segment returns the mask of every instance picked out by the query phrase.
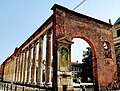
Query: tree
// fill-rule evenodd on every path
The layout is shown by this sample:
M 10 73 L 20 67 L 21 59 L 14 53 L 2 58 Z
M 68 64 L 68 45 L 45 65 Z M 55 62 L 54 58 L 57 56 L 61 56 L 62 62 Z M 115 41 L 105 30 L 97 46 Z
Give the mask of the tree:
M 92 66 L 92 51 L 90 47 L 85 48 L 87 49 L 87 51 L 83 51 L 83 56 L 82 63 L 83 61 L 82 66 L 82 70 L 81 75 L 82 73 L 81 77 L 81 81 L 84 82 L 92 82 L 93 81 L 93 77 Z
M 120 48 L 119 47 L 115 47 L 116 60 L 117 64 L 118 74 L 119 81 L 120 79 Z

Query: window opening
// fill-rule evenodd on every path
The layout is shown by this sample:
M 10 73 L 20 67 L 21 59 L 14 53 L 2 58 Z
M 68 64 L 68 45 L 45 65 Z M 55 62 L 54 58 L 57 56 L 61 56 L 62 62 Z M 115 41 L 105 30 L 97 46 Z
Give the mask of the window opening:
M 120 37 L 120 29 L 118 30 L 117 31 L 117 37 Z
M 111 47 L 109 43 L 108 42 L 104 42 L 104 57 L 107 58 L 111 58 L 112 57 L 111 52 Z

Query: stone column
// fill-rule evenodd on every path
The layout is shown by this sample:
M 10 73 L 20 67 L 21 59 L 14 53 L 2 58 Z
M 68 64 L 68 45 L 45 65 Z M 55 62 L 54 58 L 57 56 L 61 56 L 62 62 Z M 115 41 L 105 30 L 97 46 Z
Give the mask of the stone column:
M 24 66 L 25 56 L 25 51 L 23 51 L 22 56 L 22 80 L 21 80 L 23 84 L 24 82 L 24 78 L 23 80 L 24 76 L 24 73 L 25 69 L 24 71 L 25 64 Z
M 19 65 L 18 70 L 18 82 L 20 82 L 20 65 L 21 67 L 20 63 L 22 63 L 20 61 L 21 57 L 20 59 L 21 55 L 20 53 L 19 55 L 19 57 L 18 62 L 19 60 L 18 67 Z
M 17 60 L 16 58 L 17 64 L 17 71 L 16 78 L 16 82 L 18 82 L 19 74 L 19 58 L 17 54 Z
M 51 71 L 51 30 L 48 30 L 46 36 L 47 37 L 46 40 L 47 40 L 46 43 L 46 60 L 45 73 L 45 84 L 47 85 L 51 85 L 52 84 L 51 79 L 51 73 L 50 75 Z
M 27 68 L 27 79 L 26 81 L 29 85 L 30 82 L 31 73 L 30 75 L 31 71 L 30 73 L 31 70 L 30 68 L 31 60 L 30 62 L 31 58 L 31 46 L 30 44 L 29 48 L 28 61 L 27 65 L 28 63 Z
M 32 79 L 31 80 L 32 84 L 36 84 L 36 42 L 34 42 L 33 47 L 33 53 L 32 66 Z
M 23 61 L 24 57 L 23 59 L 24 55 L 24 52 L 22 50 L 21 54 L 21 58 L 20 62 L 21 60 L 20 69 L 21 67 L 20 72 L 20 81 L 22 84 L 23 80 L 23 70 L 24 64 L 23 66 Z
M 15 73 L 14 78 L 14 82 L 17 82 L 17 66 L 18 68 L 17 63 L 17 56 L 15 56 Z
M 25 76 L 26 72 L 26 67 L 27 55 L 27 50 L 25 50 L 24 53 L 24 66 L 23 79 L 24 84 L 26 81 L 26 74 Z
M 38 76 L 37 74 L 38 80 L 37 78 L 38 83 L 37 84 L 41 86 L 42 84 L 43 86 L 42 79 L 42 67 L 43 53 L 43 37 L 42 35 L 39 39 L 39 48 L 38 61 Z
M 12 58 L 12 61 L 13 62 L 12 65 L 13 65 L 13 67 L 11 67 L 11 71 L 13 71 L 13 73 L 12 73 L 12 82 L 14 82 L 15 81 L 15 74 L 17 73 L 15 72 L 16 71 L 16 59 L 15 59 L 15 56 Z M 13 71 L 14 70 L 14 71 Z

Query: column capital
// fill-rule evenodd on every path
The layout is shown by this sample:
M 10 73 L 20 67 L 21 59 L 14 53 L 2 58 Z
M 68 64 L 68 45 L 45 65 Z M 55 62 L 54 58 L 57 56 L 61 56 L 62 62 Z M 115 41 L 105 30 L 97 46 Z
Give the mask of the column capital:
M 36 44 L 37 43 L 36 40 L 32 42 L 29 46 L 30 49 L 32 49 Z
M 46 32 L 47 37 L 50 37 L 51 39 L 52 30 L 50 29 L 49 28 Z
M 21 50 L 19 53 L 19 57 L 22 53 L 22 52 Z
M 34 46 L 38 44 L 38 40 L 35 40 L 33 43 Z
M 39 37 L 39 41 L 40 39 L 43 40 L 44 39 L 44 35 L 42 35 Z
M 31 43 L 28 47 L 29 51 L 32 47 L 32 44 Z
M 16 56 L 19 57 L 20 53 L 17 53 Z
M 47 32 L 47 33 L 52 34 L 52 29 L 50 27 Z
M 27 46 L 24 50 L 25 54 L 28 50 L 28 47 Z
M 21 54 L 25 53 L 25 50 L 21 50 Z
M 38 43 L 43 43 L 44 37 L 45 36 L 41 35 L 38 40 Z

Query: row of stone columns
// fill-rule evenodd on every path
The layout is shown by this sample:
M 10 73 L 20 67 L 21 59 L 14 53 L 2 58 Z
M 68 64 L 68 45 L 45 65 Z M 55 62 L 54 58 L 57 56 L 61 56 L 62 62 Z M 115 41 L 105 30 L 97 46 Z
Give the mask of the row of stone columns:
M 29 84 L 40 85 L 40 86 L 43 85 L 42 79 L 43 73 L 42 63 L 43 61 L 43 42 L 44 36 L 40 36 L 39 39 L 38 39 L 28 46 L 26 49 L 22 50 L 17 54 L 16 53 L 15 62 L 16 63 L 15 67 L 14 82 L 25 83 Z M 50 85 L 52 84 L 51 81 L 51 51 L 52 53 L 51 48 L 51 30 L 48 30 L 46 33 L 46 57 L 45 72 L 45 83 L 46 85 Z M 39 65 L 38 66 L 38 67 L 35 66 Z M 37 72 L 36 70 L 37 68 Z M 39 64 L 36 64 L 37 63 Z

